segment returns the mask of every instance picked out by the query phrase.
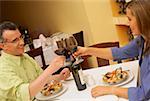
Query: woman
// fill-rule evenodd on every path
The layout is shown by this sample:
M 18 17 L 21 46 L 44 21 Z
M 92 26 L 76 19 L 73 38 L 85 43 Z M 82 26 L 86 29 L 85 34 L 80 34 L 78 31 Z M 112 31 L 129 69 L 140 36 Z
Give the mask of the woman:
M 135 39 L 126 46 L 121 48 L 108 48 L 104 49 L 100 48 L 93 48 L 79 47 L 77 52 L 73 54 L 76 56 L 91 55 L 92 55 L 106 59 L 110 59 L 117 60 L 131 58 L 139 56 L 140 76 L 140 85 L 137 87 L 123 88 L 119 87 L 103 86 L 98 86 L 93 88 L 91 92 L 92 96 L 95 97 L 108 94 L 112 94 L 116 95 L 120 97 L 127 98 L 131 101 L 146 101 L 149 99 L 150 99 L 150 66 L 150 1 L 148 0 L 135 0 L 131 2 L 130 2 L 126 10 L 127 14 L 126 14 L 128 18 L 131 30 L 132 30 L 134 36 L 138 36 Z

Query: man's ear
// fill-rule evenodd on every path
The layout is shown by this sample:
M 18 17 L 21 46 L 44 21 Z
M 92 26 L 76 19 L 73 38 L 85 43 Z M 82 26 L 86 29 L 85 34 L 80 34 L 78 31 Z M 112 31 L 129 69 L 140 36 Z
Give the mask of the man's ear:
M 0 49 L 3 49 L 4 45 L 3 43 L 0 43 Z

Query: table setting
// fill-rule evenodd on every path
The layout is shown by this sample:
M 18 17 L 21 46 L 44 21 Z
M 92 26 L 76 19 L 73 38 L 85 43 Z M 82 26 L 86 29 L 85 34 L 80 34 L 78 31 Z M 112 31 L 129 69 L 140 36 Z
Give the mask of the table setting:
M 71 72 L 71 75 L 67 80 L 59 82 L 58 84 L 61 85 L 60 87 L 47 84 L 49 86 L 42 88 L 45 90 L 40 91 L 35 97 L 37 101 L 56 101 L 54 100 L 63 101 L 70 101 L 70 99 L 74 101 L 109 101 L 128 101 L 127 99 L 121 98 L 114 95 L 107 95 L 101 96 L 94 98 L 91 95 L 91 89 L 94 87 L 99 85 L 104 86 L 111 86 L 130 87 L 135 87 L 137 86 L 138 68 L 138 60 L 126 62 L 118 64 L 111 65 L 100 67 L 84 70 L 82 72 L 82 68 L 80 65 L 84 60 L 80 57 L 75 57 L 72 55 L 76 50 L 78 45 L 76 39 L 71 35 L 65 35 L 62 37 L 56 37 L 55 35 L 51 42 L 53 41 L 53 44 L 50 44 L 55 46 L 55 48 L 51 46 L 43 49 L 46 57 L 51 57 L 51 56 L 50 55 L 51 53 L 53 59 L 54 57 L 54 54 L 66 56 L 66 60 L 63 66 L 69 68 Z M 45 53 L 46 49 L 50 49 L 51 51 L 47 52 L 46 51 Z M 50 60 L 49 58 L 46 60 Z M 49 53 L 49 54 L 45 54 L 48 53 Z
M 48 97 L 46 96 L 47 99 L 37 99 L 37 101 L 56 101 L 54 100 L 63 101 L 69 101 L 71 99 L 73 101 L 107 101 L 128 101 L 127 99 L 121 98 L 114 95 L 108 95 L 100 96 L 96 98 L 93 98 L 91 95 L 91 89 L 96 86 L 98 85 L 109 86 L 109 85 L 103 82 L 102 79 L 105 73 L 106 74 L 107 72 L 111 72 L 117 69 L 118 68 L 122 67 L 123 70 L 131 71 L 130 72 L 128 77 L 129 78 L 124 81 L 113 85 L 113 86 L 130 87 L 135 87 L 137 86 L 138 68 L 138 60 L 134 60 L 136 61 L 133 61 L 117 64 L 101 67 L 85 70 L 83 70 L 83 76 L 86 83 L 87 87 L 85 90 L 79 91 L 78 90 L 76 86 L 76 84 L 72 75 L 65 81 L 61 81 L 61 84 L 62 82 L 64 88 L 58 93 L 52 97 Z

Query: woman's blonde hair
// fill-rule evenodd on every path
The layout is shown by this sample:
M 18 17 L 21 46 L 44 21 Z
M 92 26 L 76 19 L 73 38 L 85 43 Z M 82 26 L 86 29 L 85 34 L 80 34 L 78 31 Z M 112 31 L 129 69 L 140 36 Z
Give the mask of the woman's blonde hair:
M 131 10 L 133 16 L 137 17 L 136 18 L 138 28 L 140 31 L 142 35 L 143 36 L 144 36 L 146 44 L 146 46 L 144 50 L 144 55 L 146 55 L 150 54 L 150 0 L 132 0 L 127 7 L 127 8 Z

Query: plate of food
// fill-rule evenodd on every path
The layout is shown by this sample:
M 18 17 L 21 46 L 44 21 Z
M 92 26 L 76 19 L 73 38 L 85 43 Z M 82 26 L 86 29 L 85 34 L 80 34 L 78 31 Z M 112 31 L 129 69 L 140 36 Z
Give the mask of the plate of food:
M 67 90 L 67 86 L 64 84 L 60 82 L 54 81 L 53 82 L 47 83 L 43 88 L 35 97 L 36 99 L 46 101 L 44 100 L 49 100 L 61 95 L 62 94 Z
M 121 66 L 120 68 L 118 68 L 111 72 L 108 72 L 103 76 L 102 81 L 106 84 L 110 85 L 119 86 L 123 85 L 131 81 L 132 79 L 133 81 L 134 76 L 132 72 L 128 70 L 122 70 Z

